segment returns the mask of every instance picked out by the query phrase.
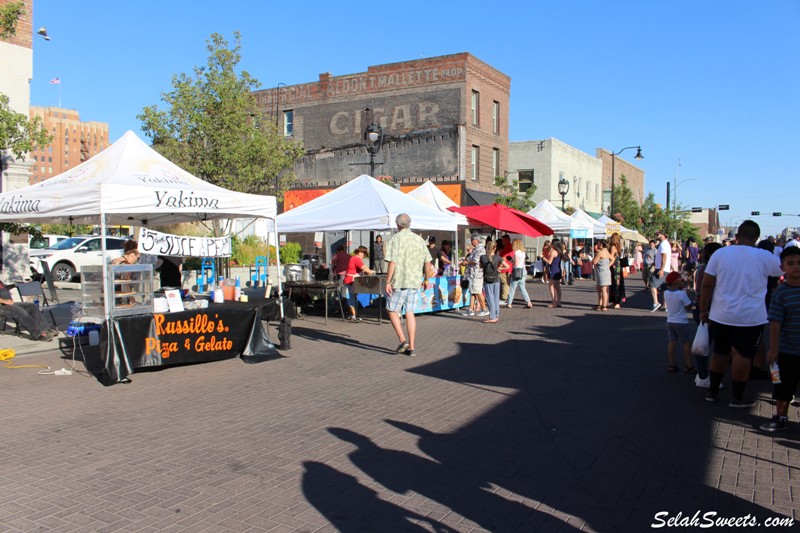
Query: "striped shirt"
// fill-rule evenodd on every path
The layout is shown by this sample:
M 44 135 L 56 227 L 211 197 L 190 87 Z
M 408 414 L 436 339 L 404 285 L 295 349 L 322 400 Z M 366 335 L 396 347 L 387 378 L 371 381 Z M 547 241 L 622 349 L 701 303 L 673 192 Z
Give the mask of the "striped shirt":
M 794 286 L 784 283 L 775 289 L 771 302 L 768 315 L 769 320 L 781 323 L 779 346 L 779 352 L 784 354 L 800 356 L 800 286 Z

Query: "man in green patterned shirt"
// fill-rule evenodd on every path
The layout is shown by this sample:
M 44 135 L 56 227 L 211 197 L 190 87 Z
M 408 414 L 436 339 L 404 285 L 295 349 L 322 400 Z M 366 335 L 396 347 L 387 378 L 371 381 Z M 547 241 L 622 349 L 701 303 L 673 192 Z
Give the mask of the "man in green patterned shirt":
M 395 219 L 398 231 L 386 246 L 385 260 L 388 264 L 386 289 L 387 301 L 387 309 L 391 323 L 400 341 L 396 351 L 411 356 L 415 356 L 415 346 L 416 324 L 414 312 L 414 306 L 425 278 L 432 274 L 433 267 L 430 261 L 430 254 L 426 243 L 421 237 L 410 231 L 411 218 L 408 214 L 402 213 Z M 404 306 L 408 333 L 407 338 L 404 333 L 399 314 Z

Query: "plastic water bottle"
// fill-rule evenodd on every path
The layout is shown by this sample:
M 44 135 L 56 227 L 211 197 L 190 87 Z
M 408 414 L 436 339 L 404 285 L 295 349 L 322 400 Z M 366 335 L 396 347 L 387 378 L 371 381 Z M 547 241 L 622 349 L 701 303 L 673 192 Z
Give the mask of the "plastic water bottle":
M 777 362 L 773 362 L 770 366 L 771 378 L 773 384 L 780 384 L 781 382 L 779 367 Z
M 235 301 L 239 301 L 241 297 L 241 281 L 239 276 L 236 276 L 235 281 L 235 298 L 234 296 Z
M 38 308 L 40 303 L 38 296 L 35 296 L 33 302 Z

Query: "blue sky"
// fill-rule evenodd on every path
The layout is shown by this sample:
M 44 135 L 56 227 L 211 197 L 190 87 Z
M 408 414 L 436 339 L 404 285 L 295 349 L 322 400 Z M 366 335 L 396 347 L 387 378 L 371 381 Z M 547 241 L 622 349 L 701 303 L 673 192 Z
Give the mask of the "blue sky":
M 756 217 L 764 233 L 774 233 L 787 226 L 800 226 L 800 208 L 797 198 L 800 110 L 800 0 L 772 0 L 763 3 L 738 0 L 680 0 L 662 1 L 606 0 L 479 2 L 472 1 L 338 2 L 288 2 L 179 0 L 102 2 L 86 0 L 34 0 L 34 27 L 46 26 L 52 40 L 35 39 L 31 104 L 44 106 L 57 105 L 59 87 L 48 82 L 60 76 L 61 106 L 78 110 L 82 119 L 109 122 L 112 143 L 129 129 L 142 134 L 136 115 L 147 105 L 161 104 L 160 93 L 170 90 L 171 77 L 205 63 L 207 38 L 216 31 L 230 40 L 237 29 L 242 35 L 242 67 L 267 87 L 315 81 L 321 72 L 343 75 L 366 71 L 367 66 L 468 51 L 511 77 L 510 136 L 512 141 L 555 137 L 592 155 L 597 147 L 613 150 L 641 144 L 645 159 L 636 163 L 646 171 L 646 187 L 663 205 L 667 181 L 678 181 L 678 201 L 685 206 L 731 205 L 719 214 L 723 224 L 735 224 L 757 210 L 771 215 Z M 773 210 L 796 215 L 772 218 Z M 636 152 L 628 150 L 621 157 L 630 159 Z

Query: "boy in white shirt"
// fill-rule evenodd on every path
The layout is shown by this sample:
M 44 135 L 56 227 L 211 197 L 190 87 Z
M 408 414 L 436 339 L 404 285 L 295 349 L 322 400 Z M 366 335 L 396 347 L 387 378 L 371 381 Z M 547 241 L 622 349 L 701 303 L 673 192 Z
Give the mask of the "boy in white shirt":
M 679 368 L 676 363 L 676 349 L 679 341 L 682 345 L 686 373 L 695 373 L 691 351 L 691 338 L 687 311 L 691 309 L 693 304 L 686 291 L 684 281 L 678 272 L 673 271 L 668 274 L 665 281 L 669 289 L 663 292 L 667 311 L 668 355 L 668 372 L 677 372 Z

